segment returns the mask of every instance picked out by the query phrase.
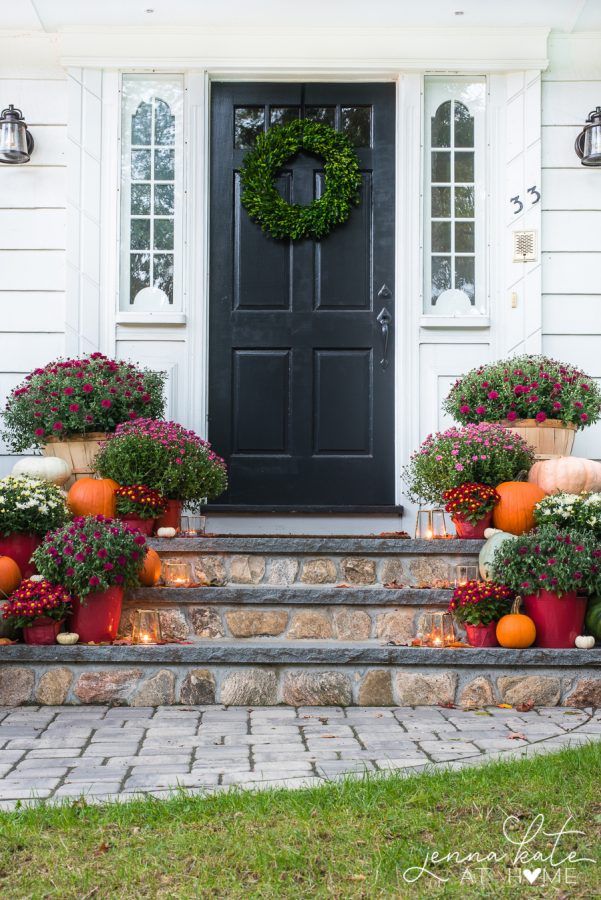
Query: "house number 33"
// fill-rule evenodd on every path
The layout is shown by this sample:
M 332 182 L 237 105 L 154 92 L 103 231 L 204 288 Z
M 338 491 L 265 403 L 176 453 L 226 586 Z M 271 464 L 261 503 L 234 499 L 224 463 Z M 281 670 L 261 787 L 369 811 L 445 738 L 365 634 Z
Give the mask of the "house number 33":
M 535 185 L 527 189 L 527 193 L 531 196 L 531 205 L 537 204 L 541 199 L 541 194 Z M 510 202 L 515 205 L 514 214 L 520 214 L 524 208 L 524 204 L 520 198 L 520 194 L 510 198 Z

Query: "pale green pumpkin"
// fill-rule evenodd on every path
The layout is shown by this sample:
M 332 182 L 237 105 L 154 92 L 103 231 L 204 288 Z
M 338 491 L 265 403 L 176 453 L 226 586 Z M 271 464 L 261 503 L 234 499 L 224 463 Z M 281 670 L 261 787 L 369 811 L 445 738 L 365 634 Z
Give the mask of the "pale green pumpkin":
M 485 580 L 492 580 L 491 568 L 495 553 L 504 542 L 511 539 L 516 539 L 516 535 L 496 529 L 487 529 L 485 533 L 487 539 L 480 551 L 479 556 L 479 568 L 481 577 Z

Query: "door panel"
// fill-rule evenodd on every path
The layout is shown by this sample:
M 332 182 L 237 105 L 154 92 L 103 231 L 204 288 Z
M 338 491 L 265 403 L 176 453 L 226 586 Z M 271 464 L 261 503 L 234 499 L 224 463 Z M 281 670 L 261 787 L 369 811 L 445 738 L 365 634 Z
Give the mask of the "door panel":
M 231 487 L 223 503 L 231 505 L 354 507 L 394 504 L 394 340 L 389 339 L 389 367 L 381 368 L 382 332 L 376 317 L 384 304 L 393 313 L 394 263 L 394 141 L 395 89 L 393 84 L 214 84 L 212 90 L 209 438 L 229 463 Z M 354 141 L 362 172 L 361 201 L 348 220 L 321 241 L 275 241 L 250 220 L 241 204 L 239 172 L 245 155 L 267 123 L 283 122 L 302 116 L 336 125 Z M 321 160 L 302 152 L 288 162 L 277 178 L 278 189 L 289 202 L 306 204 L 322 194 L 324 180 Z M 376 296 L 384 282 L 392 293 L 383 301 Z

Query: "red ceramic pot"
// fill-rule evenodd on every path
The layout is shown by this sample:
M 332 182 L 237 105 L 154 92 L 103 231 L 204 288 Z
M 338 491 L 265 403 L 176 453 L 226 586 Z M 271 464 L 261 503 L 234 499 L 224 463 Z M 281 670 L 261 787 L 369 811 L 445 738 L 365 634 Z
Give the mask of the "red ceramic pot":
M 484 530 L 491 526 L 492 520 L 492 511 L 474 524 L 471 523 L 461 516 L 456 516 L 452 517 L 452 521 L 455 526 L 458 538 L 469 539 L 484 539 Z
M 119 516 L 120 520 L 129 527 L 137 530 L 146 536 L 151 536 L 153 532 L 155 524 L 155 519 L 143 519 L 139 517 L 129 516 Z
M 178 500 L 168 500 L 166 509 L 162 516 L 155 521 L 156 529 L 163 527 L 172 527 L 179 531 L 181 523 L 182 501 Z
M 496 622 L 492 622 L 487 625 L 474 625 L 466 624 L 465 627 L 468 641 L 471 646 L 476 647 L 495 647 L 499 646 L 496 636 Z
M 536 646 L 550 648 L 573 648 L 576 637 L 582 633 L 587 604 L 587 597 L 579 597 L 575 591 L 564 594 L 559 597 L 556 593 L 542 590 L 536 594 L 527 595 L 523 596 L 523 611 L 534 621 L 536 628 Z
M 83 603 L 78 597 L 74 597 L 70 626 L 70 630 L 78 634 L 80 642 L 84 643 L 93 642 L 98 643 L 112 641 L 116 639 L 121 616 L 124 589 L 120 586 L 114 586 L 104 591 L 91 593 L 86 596 Z
M 28 578 L 37 571 L 35 566 L 29 561 L 35 549 L 41 545 L 43 539 L 37 535 L 21 533 L 14 533 L 6 536 L 0 537 L 0 554 L 12 558 L 18 565 L 23 578 Z
M 31 624 L 23 627 L 23 639 L 26 644 L 37 645 L 52 645 L 56 643 L 56 637 L 63 625 L 63 621 L 58 621 L 45 616 L 36 618 Z

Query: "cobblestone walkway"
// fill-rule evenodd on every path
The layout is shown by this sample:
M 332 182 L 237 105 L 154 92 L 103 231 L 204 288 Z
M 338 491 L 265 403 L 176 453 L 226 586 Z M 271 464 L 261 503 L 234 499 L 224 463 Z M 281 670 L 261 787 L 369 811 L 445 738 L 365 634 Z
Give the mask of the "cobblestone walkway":
M 227 786 L 302 786 L 352 773 L 391 771 L 417 772 L 438 764 L 455 767 L 501 758 L 529 755 L 601 738 L 601 711 L 553 708 L 525 712 L 496 708 L 473 711 L 432 707 L 408 708 L 379 708 L 199 707 L 117 708 L 80 706 L 0 708 L 0 808 L 11 809 L 19 802 L 37 798 L 55 801 L 85 797 L 95 801 L 125 799 L 142 794 L 166 797 L 179 787 L 203 792 Z

